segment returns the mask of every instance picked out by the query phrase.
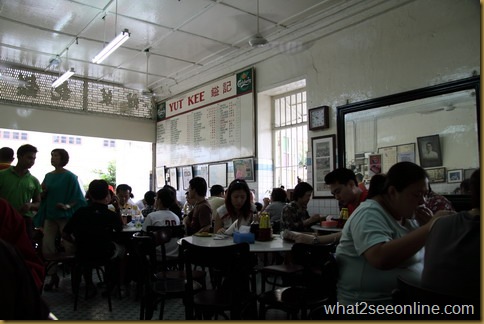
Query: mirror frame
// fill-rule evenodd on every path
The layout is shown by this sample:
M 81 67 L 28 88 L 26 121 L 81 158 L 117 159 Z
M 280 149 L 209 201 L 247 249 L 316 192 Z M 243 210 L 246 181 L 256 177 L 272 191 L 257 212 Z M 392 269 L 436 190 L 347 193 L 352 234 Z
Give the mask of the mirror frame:
M 478 150 L 480 150 L 480 76 L 478 75 L 469 78 L 458 80 L 395 94 L 344 105 L 337 107 L 337 137 L 338 167 L 346 167 L 345 163 L 346 159 L 345 116 L 347 114 L 401 103 L 450 93 L 465 90 L 473 89 L 475 91 L 478 135 Z

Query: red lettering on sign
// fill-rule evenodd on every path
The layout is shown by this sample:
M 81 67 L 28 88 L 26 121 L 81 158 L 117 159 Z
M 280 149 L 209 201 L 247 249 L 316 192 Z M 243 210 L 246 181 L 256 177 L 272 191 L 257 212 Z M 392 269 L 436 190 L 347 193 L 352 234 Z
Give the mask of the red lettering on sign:
M 204 101 L 204 93 L 206 92 L 200 92 L 200 93 L 192 95 L 193 96 L 188 97 L 188 104 L 189 106 Z

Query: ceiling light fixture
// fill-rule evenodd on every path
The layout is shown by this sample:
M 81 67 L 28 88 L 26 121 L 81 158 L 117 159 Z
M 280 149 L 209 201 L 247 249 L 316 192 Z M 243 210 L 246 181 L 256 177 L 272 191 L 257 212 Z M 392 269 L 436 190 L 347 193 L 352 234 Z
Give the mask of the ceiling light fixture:
M 130 35 L 130 34 L 128 29 L 125 29 L 115 38 L 98 54 L 93 58 L 92 63 L 99 64 L 111 54 L 124 43 L 129 39 Z
M 56 88 L 62 84 L 71 77 L 75 73 L 74 68 L 69 69 L 71 70 L 65 72 L 65 73 L 52 83 L 52 88 Z

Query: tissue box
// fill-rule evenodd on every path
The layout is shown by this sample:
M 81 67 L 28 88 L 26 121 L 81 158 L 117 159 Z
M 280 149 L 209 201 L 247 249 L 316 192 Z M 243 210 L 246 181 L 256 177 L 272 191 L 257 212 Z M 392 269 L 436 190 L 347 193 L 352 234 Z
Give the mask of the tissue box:
M 255 241 L 255 237 L 254 233 L 244 233 L 234 232 L 233 237 L 233 242 L 235 243 L 239 243 L 246 242 L 250 244 L 254 243 Z

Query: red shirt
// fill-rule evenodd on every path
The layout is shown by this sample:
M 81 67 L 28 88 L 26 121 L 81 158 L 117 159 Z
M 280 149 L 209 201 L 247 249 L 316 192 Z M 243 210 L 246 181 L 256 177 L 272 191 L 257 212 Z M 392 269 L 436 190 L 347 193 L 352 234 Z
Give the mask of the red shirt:
M 349 216 L 351 216 L 351 215 L 355 209 L 359 206 L 360 203 L 366 200 L 368 193 L 368 189 L 367 191 L 366 186 L 363 190 L 360 186 L 361 192 L 358 202 L 354 204 L 350 203 L 346 206 L 348 209 Z

